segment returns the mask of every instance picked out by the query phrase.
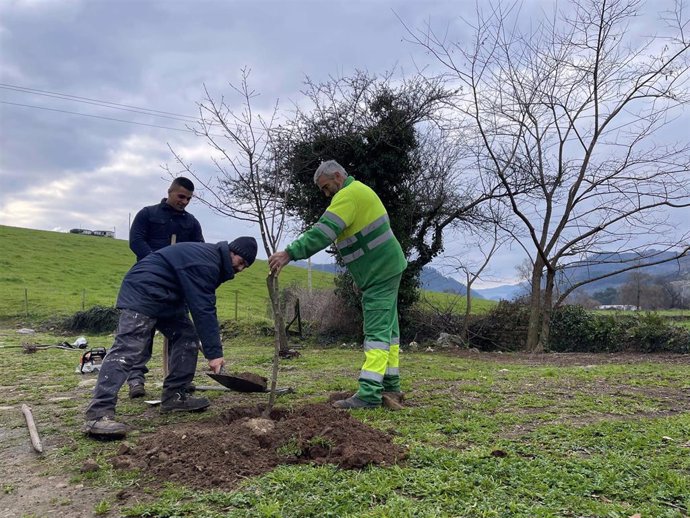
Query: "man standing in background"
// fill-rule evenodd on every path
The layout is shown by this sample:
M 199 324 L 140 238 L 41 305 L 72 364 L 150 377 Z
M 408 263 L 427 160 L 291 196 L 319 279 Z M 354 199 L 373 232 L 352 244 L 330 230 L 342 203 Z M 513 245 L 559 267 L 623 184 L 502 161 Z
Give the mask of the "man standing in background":
M 185 210 L 193 197 L 194 185 L 188 178 L 179 177 L 174 179 L 169 188 L 167 198 L 163 198 L 159 204 L 145 207 L 137 213 L 130 229 L 129 238 L 129 245 L 139 261 L 151 253 L 171 244 L 172 237 L 175 236 L 175 242 L 204 242 L 201 226 L 196 218 Z M 130 398 L 137 398 L 145 396 L 145 375 L 148 371 L 147 364 L 152 355 L 153 342 L 155 331 L 154 329 L 149 342 L 141 357 L 135 361 L 130 373 L 128 380 Z

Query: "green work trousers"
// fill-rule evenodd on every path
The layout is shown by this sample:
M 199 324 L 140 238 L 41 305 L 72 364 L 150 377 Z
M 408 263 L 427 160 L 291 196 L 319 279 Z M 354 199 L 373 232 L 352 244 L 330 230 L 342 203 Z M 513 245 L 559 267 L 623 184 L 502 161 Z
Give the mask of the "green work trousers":
M 395 276 L 373 285 L 363 291 L 362 300 L 364 323 L 364 345 L 365 361 L 359 375 L 359 389 L 356 395 L 362 400 L 373 403 L 381 403 L 382 391 L 400 392 L 399 355 L 398 293 L 402 273 Z

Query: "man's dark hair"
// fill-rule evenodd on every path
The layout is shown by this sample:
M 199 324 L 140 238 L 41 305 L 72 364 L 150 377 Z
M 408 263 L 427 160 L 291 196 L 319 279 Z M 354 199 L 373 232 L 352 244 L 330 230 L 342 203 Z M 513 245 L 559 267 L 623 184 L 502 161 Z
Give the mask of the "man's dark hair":
M 194 190 L 194 185 L 192 181 L 185 177 L 176 177 L 173 181 L 169 189 L 173 189 L 178 186 L 183 188 L 191 192 L 195 191 Z

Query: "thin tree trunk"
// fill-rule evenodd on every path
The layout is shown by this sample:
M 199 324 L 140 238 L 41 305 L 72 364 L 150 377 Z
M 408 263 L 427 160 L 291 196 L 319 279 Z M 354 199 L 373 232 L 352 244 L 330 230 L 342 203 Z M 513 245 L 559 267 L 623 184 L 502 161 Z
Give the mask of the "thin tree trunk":
M 541 334 L 539 340 L 539 350 L 543 351 L 547 348 L 550 334 L 550 328 L 552 312 L 553 298 L 553 293 L 555 286 L 555 271 L 547 267 L 546 282 L 542 305 L 543 310 L 542 317 Z
M 530 313 L 528 328 L 528 334 L 526 347 L 529 352 L 542 352 L 541 346 L 539 339 L 541 324 L 541 278 L 543 270 L 543 264 L 542 260 L 538 258 L 534 263 L 531 282 Z
M 470 292 L 471 286 L 471 282 L 469 272 L 466 275 L 466 307 L 462 333 L 462 338 L 465 343 L 469 345 L 469 322 L 471 311 L 471 304 L 472 304 Z
M 271 273 L 266 280 L 271 302 L 274 320 L 275 334 L 275 342 L 270 389 L 269 401 L 267 407 L 263 413 L 263 417 L 268 419 L 275 403 L 280 354 L 280 350 L 287 350 L 287 339 L 283 315 L 280 305 L 280 294 L 278 277 Z

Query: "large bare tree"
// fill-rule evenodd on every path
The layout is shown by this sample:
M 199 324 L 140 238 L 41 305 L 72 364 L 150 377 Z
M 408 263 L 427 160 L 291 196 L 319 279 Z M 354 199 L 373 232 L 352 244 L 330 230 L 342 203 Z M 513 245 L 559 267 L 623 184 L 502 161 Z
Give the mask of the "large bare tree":
M 498 179 L 507 195 L 505 201 L 520 228 L 515 235 L 529 255 L 532 267 L 528 348 L 538 351 L 547 343 L 557 273 L 570 262 L 597 253 L 638 251 L 651 247 L 676 250 L 676 255 L 687 253 L 688 234 L 677 228 L 674 210 L 690 206 L 690 148 L 686 113 L 684 125 L 677 120 L 690 102 L 689 28 L 680 3 L 660 14 L 655 33 L 639 24 L 643 6 L 639 0 L 573 0 L 555 4 L 553 16 L 532 17 L 530 24 L 524 24 L 516 4 L 492 4 L 478 9 L 475 23 L 467 23 L 474 37 L 473 43 L 454 42 L 430 26 L 408 31 L 413 40 L 426 48 L 445 69 L 444 78 L 461 88 L 453 107 L 460 125 L 464 126 L 465 144 L 474 150 L 479 175 Z M 641 266 L 621 262 L 619 272 Z
M 225 97 L 214 98 L 205 87 L 205 98 L 199 105 L 199 117 L 197 125 L 192 129 L 208 143 L 213 153 L 211 159 L 215 169 L 215 174 L 204 174 L 198 171 L 173 149 L 171 150 L 182 171 L 194 177 L 204 187 L 200 201 L 221 215 L 255 224 L 259 229 L 264 250 L 268 256 L 277 251 L 284 231 L 286 222 L 285 197 L 289 191 L 287 176 L 279 169 L 277 157 L 283 150 L 279 149 L 287 140 L 279 138 L 280 127 L 277 121 L 279 112 L 277 102 L 267 115 L 257 114 L 253 105 L 258 93 L 251 88 L 248 81 L 250 70 L 246 68 L 242 70 L 239 86 L 231 84 L 232 101 L 226 101 Z M 276 331 L 276 339 L 271 382 L 271 394 L 265 414 L 269 413 L 274 404 L 280 355 L 288 351 L 288 344 L 279 293 L 278 277 L 269 272 L 267 281 Z

